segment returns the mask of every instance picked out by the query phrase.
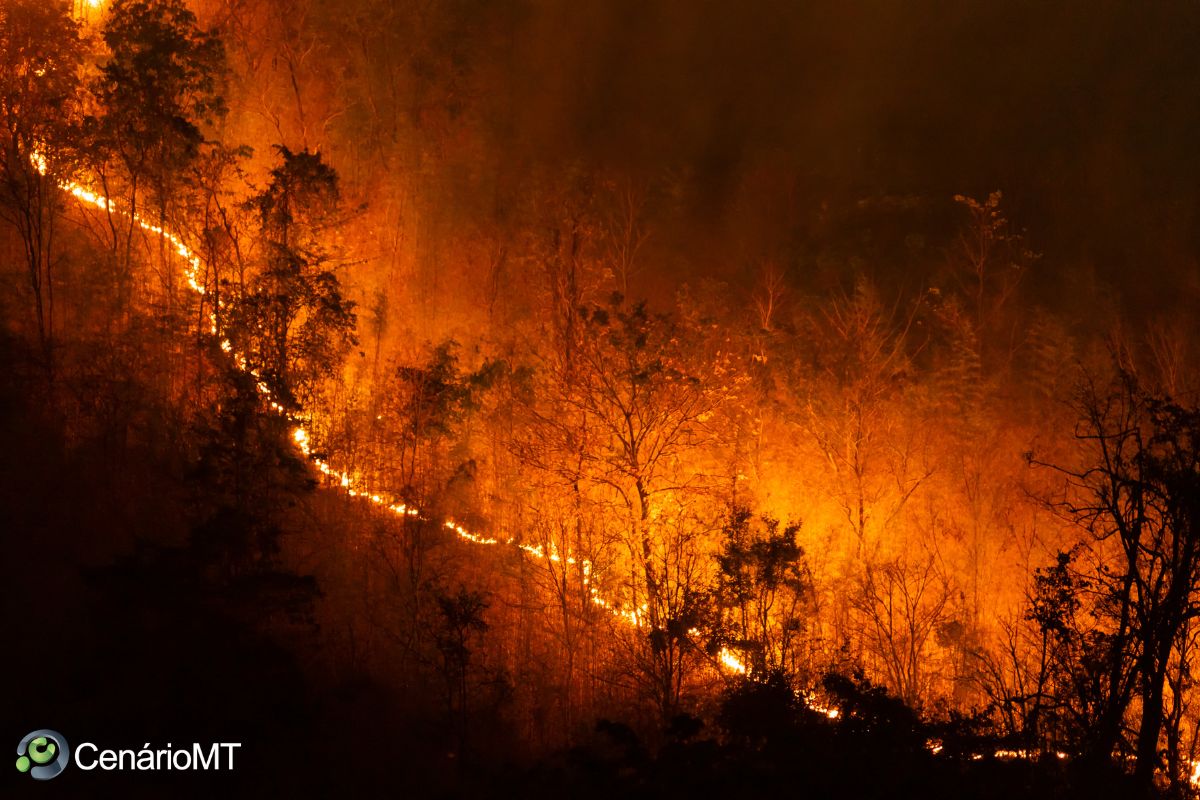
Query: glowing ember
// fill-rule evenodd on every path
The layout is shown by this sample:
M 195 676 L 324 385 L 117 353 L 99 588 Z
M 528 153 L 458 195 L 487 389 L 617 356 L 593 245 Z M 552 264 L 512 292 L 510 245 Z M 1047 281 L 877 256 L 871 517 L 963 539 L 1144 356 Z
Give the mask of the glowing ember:
M 831 720 L 838 719 L 841 714 L 840 710 L 819 700 L 817 697 L 811 694 L 799 693 L 797 695 L 807 708 L 822 715 Z

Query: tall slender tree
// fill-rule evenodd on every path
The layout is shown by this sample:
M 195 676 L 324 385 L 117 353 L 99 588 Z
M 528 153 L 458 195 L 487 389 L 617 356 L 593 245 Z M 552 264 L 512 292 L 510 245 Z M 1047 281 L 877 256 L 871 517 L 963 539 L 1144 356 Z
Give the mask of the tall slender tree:
M 71 4 L 65 0 L 13 0 L 0 6 L 0 216 L 15 227 L 23 245 L 29 286 L 32 296 L 38 339 L 48 371 L 53 374 L 55 222 L 60 209 L 60 192 L 55 183 L 70 172 L 74 161 L 81 95 L 80 74 L 82 51 L 79 27 L 71 15 Z
M 102 35 L 110 53 L 91 84 L 100 111 L 90 122 L 93 157 L 107 195 L 113 198 L 119 185 L 125 218 L 123 235 L 118 233 L 118 221 L 110 213 L 111 247 L 121 255 L 124 269 L 129 271 L 136 228 L 132 214 L 141 213 L 143 205 L 151 204 L 161 226 L 165 228 L 176 186 L 181 185 L 184 172 L 199 157 L 205 128 L 221 118 L 226 110 L 222 87 L 226 69 L 224 48 L 218 35 L 200 28 L 195 17 L 182 0 L 114 0 L 106 16 Z M 174 271 L 164 266 L 163 279 L 170 303 Z M 168 249 L 163 239 L 158 243 L 164 260 Z
M 261 267 L 240 299 L 233 304 L 230 333 L 237 351 L 245 354 L 248 367 L 287 403 L 308 404 L 318 393 L 321 382 L 331 377 L 347 351 L 357 341 L 355 303 L 344 296 L 332 253 L 325 243 L 333 225 L 341 221 L 337 172 L 317 154 L 304 151 L 296 153 L 279 146 L 280 164 L 272 170 L 270 184 L 250 202 L 259 217 Z

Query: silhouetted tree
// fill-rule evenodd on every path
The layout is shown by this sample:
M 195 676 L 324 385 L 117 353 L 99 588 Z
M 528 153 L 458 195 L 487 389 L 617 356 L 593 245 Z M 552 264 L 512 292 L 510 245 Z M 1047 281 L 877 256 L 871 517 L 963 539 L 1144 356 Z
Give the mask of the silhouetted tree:
M 483 616 L 489 605 L 483 594 L 460 586 L 456 592 L 434 591 L 439 615 L 434 633 L 436 646 L 441 656 L 442 675 L 445 682 L 447 714 L 457 719 L 460 750 L 466 747 L 469 731 L 470 713 L 469 706 L 470 694 L 469 679 L 474 640 L 489 629 Z
M 80 74 L 83 49 L 78 24 L 71 18 L 71 3 L 66 0 L 13 0 L 0 7 L 0 178 L 0 216 L 15 227 L 23 245 L 29 287 L 32 293 L 38 338 L 47 369 L 52 373 L 52 341 L 54 333 L 54 310 L 55 224 L 62 202 L 56 182 L 69 175 L 74 163 L 79 120 Z
M 221 87 L 226 68 L 223 44 L 215 34 L 199 29 L 195 16 L 181 0 L 114 0 L 106 15 L 102 35 L 109 52 L 91 86 L 98 105 L 98 115 L 91 120 L 91 159 L 100 176 L 105 195 L 116 197 L 116 186 L 109 182 L 111 159 L 123 184 L 119 200 L 129 216 L 121 222 L 111 211 L 108 216 L 114 252 L 119 249 L 118 223 L 125 226 L 124 268 L 129 269 L 136 227 L 132 214 L 141 212 L 144 194 L 148 191 L 161 227 L 165 227 L 175 188 L 180 185 L 185 169 L 196 160 L 205 137 L 201 128 L 224 116 L 226 109 Z M 170 303 L 173 269 L 164 269 L 164 280 Z M 168 245 L 160 239 L 165 268 Z
M 339 197 L 337 173 L 313 152 L 294 153 L 280 145 L 281 163 L 271 171 L 270 184 L 251 201 L 259 216 L 263 265 L 231 308 L 229 333 L 236 351 L 244 354 L 248 368 L 256 374 L 287 404 L 312 405 L 322 381 L 331 377 L 348 349 L 356 343 L 354 302 L 346 298 L 323 238 L 338 219 Z
M 1200 410 L 1184 406 L 1144 388 L 1134 374 L 1122 369 L 1109 387 L 1087 382 L 1080 399 L 1081 420 L 1076 435 L 1087 453 L 1079 467 L 1054 467 L 1066 477 L 1067 493 L 1053 506 L 1089 534 L 1069 563 L 1073 574 L 1043 573 L 1033 611 L 1040 624 L 1062 639 L 1077 643 L 1065 667 L 1083 668 L 1088 684 L 1075 690 L 1076 697 L 1096 705 L 1085 746 L 1094 758 L 1108 758 L 1122 743 L 1124 726 L 1132 727 L 1136 777 L 1147 787 L 1160 767 L 1164 717 L 1164 697 L 1173 656 L 1190 646 L 1187 626 L 1200 612 L 1195 593 L 1200 584 Z M 1088 607 L 1095 625 L 1070 626 L 1076 594 L 1086 587 L 1094 600 Z M 1183 780 L 1177 755 L 1171 755 L 1173 784 Z M 1064 597 L 1057 589 L 1066 585 L 1075 590 Z
M 702 599 L 706 578 L 700 542 L 705 522 L 688 511 L 684 498 L 703 487 L 706 479 L 698 466 L 685 460 L 713 438 L 714 416 L 739 383 L 727 359 L 718 357 L 705 375 L 684 347 L 684 331 L 671 319 L 651 313 L 642 305 L 627 306 L 617 297 L 609 306 L 584 309 L 581 315 L 585 333 L 579 341 L 576 393 L 567 399 L 576 412 L 585 412 L 597 429 L 590 449 L 582 453 L 587 479 L 611 492 L 624 516 L 623 544 L 627 551 L 632 606 L 648 633 L 647 673 L 656 702 L 667 719 L 675 711 L 692 647 L 689 631 L 698 625 L 707 605 Z
M 778 520 L 754 517 L 747 507 L 735 507 L 731 512 L 722 532 L 720 549 L 716 556 L 718 567 L 715 600 L 721 610 L 723 633 L 730 636 L 732 648 L 745 654 L 752 677 L 778 673 L 796 679 L 801 666 L 798 650 L 804 627 L 812 587 L 803 552 L 797 541 L 800 523 L 791 523 L 781 528 Z

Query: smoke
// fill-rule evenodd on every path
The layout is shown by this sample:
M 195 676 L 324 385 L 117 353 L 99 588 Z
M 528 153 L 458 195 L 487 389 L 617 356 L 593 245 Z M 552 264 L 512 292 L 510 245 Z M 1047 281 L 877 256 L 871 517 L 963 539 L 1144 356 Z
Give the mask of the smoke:
M 626 0 L 574 3 L 537 1 L 511 5 L 487 24 L 507 27 L 489 95 L 504 157 L 523 170 L 580 161 L 650 178 L 673 170 L 686 177 L 686 199 L 692 223 L 716 224 L 722 238 L 739 238 L 738 196 L 756 172 L 791 176 L 792 229 L 772 232 L 782 248 L 798 259 L 796 242 L 818 216 L 851 208 L 866 198 L 916 196 L 932 211 L 924 226 L 946 224 L 952 194 L 1004 190 L 1010 216 L 1025 229 L 1050 270 L 1094 266 L 1104 278 L 1133 291 L 1130 302 L 1142 305 L 1192 267 L 1199 232 L 1194 188 L 1200 183 L 1200 48 L 1196 48 L 1200 7 L 1193 3 L 1080 3 L 907 1 L 730 3 L 713 0 Z M 1153 263 L 1156 280 L 1127 282 L 1131 269 Z M 691 238 L 709 243 L 705 233 L 692 229 Z M 777 197 L 757 203 L 769 209 Z

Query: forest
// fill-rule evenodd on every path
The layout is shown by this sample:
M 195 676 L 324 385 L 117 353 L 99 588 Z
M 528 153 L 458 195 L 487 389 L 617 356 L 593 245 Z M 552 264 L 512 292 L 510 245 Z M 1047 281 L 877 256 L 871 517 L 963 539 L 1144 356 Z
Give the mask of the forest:
M 0 0 L 0 487 L 8 736 L 52 726 L 68 739 L 123 751 L 240 742 L 233 770 L 70 769 L 43 789 L 59 797 L 981 797 L 1193 798 L 1200 789 L 1200 202 L 1200 7 L 1184 2 L 1095 4 L 662 0 Z M 5 795 L 31 791 L 23 742 Z

